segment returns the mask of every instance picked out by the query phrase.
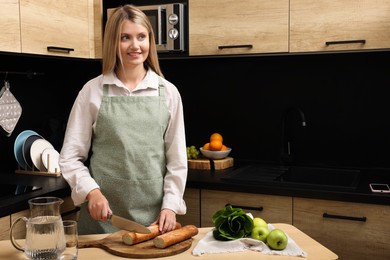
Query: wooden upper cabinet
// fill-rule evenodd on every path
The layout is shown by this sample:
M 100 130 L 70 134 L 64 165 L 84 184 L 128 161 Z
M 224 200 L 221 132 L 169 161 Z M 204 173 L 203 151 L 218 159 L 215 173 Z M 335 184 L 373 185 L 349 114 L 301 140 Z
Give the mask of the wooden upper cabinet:
M 98 45 L 102 38 L 98 35 L 99 29 L 94 29 L 94 25 L 99 27 L 99 22 L 94 22 L 99 20 L 101 29 L 101 17 L 96 17 L 97 14 L 96 9 L 101 1 L 95 0 L 71 0 L 63 1 L 41 0 L 20 0 L 20 14 L 22 53 L 28 53 L 71 57 L 88 58 L 94 58 L 99 57 L 99 51 L 96 50 L 95 41 Z
M 290 52 L 299 52 L 353 50 L 373 49 L 390 48 L 390 1 L 386 0 L 346 0 L 340 1 L 318 0 L 314 1 L 308 0 L 290 0 Z
M 19 0 L 7 0 L 0 2 L 0 51 L 11 52 L 21 52 L 20 32 L 19 13 Z
M 189 0 L 189 55 L 193 56 L 200 55 L 250 54 L 257 53 L 288 52 L 288 30 L 289 0 L 250 0 L 246 1 L 224 0 Z

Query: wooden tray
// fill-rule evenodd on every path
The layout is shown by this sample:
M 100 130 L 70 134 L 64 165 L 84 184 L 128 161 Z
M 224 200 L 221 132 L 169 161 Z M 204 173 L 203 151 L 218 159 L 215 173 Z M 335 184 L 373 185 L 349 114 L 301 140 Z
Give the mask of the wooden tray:
M 43 171 L 27 170 L 23 170 L 19 169 L 14 171 L 16 172 L 14 173 L 22 174 L 37 175 L 53 177 L 59 177 L 61 176 L 61 172 L 49 172 Z
M 232 157 L 225 157 L 227 158 L 217 160 L 213 160 L 205 158 L 199 159 L 189 159 L 188 162 L 188 168 L 190 169 L 203 170 L 220 170 L 228 168 L 233 167 L 233 165 L 234 161 Z
M 130 258 L 154 258 L 170 256 L 178 254 L 185 251 L 191 247 L 192 243 L 192 238 L 186 240 L 163 249 L 155 247 L 153 243 L 153 239 L 138 244 L 132 245 L 127 245 L 123 243 L 122 238 L 123 234 L 130 231 L 122 230 L 111 234 L 104 238 L 99 240 L 87 241 L 80 240 L 78 243 L 78 247 L 81 251 L 83 247 L 84 248 L 92 248 L 90 247 L 100 248 L 114 255 Z

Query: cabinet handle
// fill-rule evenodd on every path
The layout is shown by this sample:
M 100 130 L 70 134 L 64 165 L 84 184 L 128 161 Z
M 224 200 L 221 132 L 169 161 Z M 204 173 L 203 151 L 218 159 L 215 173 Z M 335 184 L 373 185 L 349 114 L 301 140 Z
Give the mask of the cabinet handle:
M 218 49 L 225 49 L 240 48 L 249 48 L 249 49 L 253 48 L 253 45 L 251 44 L 247 44 L 249 45 L 228 45 L 218 46 Z
M 234 205 L 230 205 L 234 208 L 239 208 L 247 210 L 250 210 L 263 211 L 263 207 L 262 206 L 256 207 L 246 206 Z
M 366 42 L 366 40 L 347 40 L 343 41 L 329 41 L 324 43 L 328 46 L 330 45 L 345 44 L 351 44 L 356 43 L 365 44 Z
M 356 217 L 348 216 L 338 215 L 334 215 L 326 213 L 323 213 L 323 217 L 326 218 L 331 218 L 340 219 L 356 221 L 366 222 L 367 220 L 367 218 L 365 217 Z
M 59 47 L 53 46 L 47 46 L 47 51 L 52 52 L 70 53 L 70 52 L 75 50 L 72 48 Z

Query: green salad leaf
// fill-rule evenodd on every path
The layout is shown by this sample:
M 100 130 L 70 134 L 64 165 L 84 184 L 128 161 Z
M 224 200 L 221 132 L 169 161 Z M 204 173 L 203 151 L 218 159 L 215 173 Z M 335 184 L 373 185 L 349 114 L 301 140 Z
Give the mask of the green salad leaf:
M 212 216 L 212 220 L 216 228 L 213 231 L 213 235 L 216 240 L 224 241 L 233 240 L 250 236 L 251 232 L 253 228 L 253 222 L 252 218 L 245 213 L 241 208 L 234 208 L 229 204 L 222 209 L 218 211 Z

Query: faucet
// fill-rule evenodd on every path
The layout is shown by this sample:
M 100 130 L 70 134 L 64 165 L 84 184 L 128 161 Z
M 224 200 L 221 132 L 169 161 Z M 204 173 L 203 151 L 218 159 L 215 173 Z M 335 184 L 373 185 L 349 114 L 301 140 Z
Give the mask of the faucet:
M 290 140 L 284 140 L 286 139 L 285 135 L 286 129 L 286 122 L 289 114 L 294 111 L 297 111 L 301 117 L 302 125 L 304 128 L 306 125 L 306 121 L 305 116 L 303 112 L 300 108 L 296 107 L 292 107 L 286 110 L 285 110 L 282 116 L 281 127 L 281 141 L 280 154 L 279 161 L 281 166 L 283 166 L 285 162 L 291 163 L 293 161 L 293 157 L 291 151 L 291 145 Z

